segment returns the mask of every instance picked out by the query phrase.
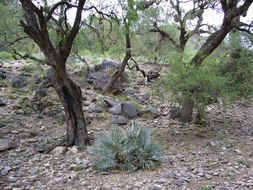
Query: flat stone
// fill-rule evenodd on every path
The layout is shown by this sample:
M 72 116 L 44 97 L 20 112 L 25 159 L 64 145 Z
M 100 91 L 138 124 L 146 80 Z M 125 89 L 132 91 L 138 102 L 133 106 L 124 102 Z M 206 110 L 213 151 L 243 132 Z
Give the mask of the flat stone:
M 78 150 L 76 146 L 74 146 L 68 151 L 73 154 L 79 153 L 78 152 Z
M 160 111 L 156 109 L 153 108 L 145 110 L 140 110 L 139 116 L 140 115 L 143 117 L 150 119 L 154 119 L 160 117 L 162 115 Z
M 155 190 L 161 190 L 162 188 L 162 186 L 157 184 L 155 184 L 152 189 Z
M 103 101 L 110 107 L 113 107 L 119 104 L 119 102 L 111 98 L 107 98 Z
M 1 171 L 1 175 L 4 176 L 8 174 L 11 169 L 11 167 L 7 166 L 5 166 Z
M 48 117 L 54 117 L 60 113 L 60 111 L 58 110 L 51 110 L 46 113 Z
M 16 148 L 18 146 L 17 143 L 10 139 L 0 138 L 0 151 L 8 150 L 9 149 Z
M 127 125 L 128 122 L 125 117 L 121 116 L 117 117 L 115 117 L 113 118 L 113 122 L 114 124 L 123 125 Z
M 182 180 L 179 179 L 175 181 L 175 185 L 180 186 L 182 185 Z
M 57 155 L 57 156 L 60 155 L 64 154 L 66 152 L 67 148 L 63 146 L 59 146 L 57 147 L 52 150 L 52 154 Z
M 28 77 L 22 74 L 21 75 L 15 76 L 12 78 L 11 83 L 13 87 L 21 88 L 26 86 L 27 85 Z
M 121 107 L 121 103 L 120 103 L 115 106 L 109 109 L 108 112 L 114 115 L 121 115 L 122 110 Z
M 48 96 L 49 93 L 47 89 L 38 89 L 37 91 L 36 89 L 35 95 L 40 97 L 44 97 Z
M 137 117 L 139 114 L 139 110 L 132 105 L 131 104 L 123 103 L 121 105 L 121 112 L 124 117 L 125 115 L 125 118 L 130 119 Z

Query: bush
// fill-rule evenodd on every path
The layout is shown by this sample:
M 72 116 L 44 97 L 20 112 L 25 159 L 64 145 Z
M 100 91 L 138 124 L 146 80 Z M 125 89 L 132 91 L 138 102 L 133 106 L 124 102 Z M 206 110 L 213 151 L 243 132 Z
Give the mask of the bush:
M 178 62 L 171 65 L 170 70 L 163 78 L 163 86 L 166 90 L 171 92 L 173 101 L 177 102 L 182 103 L 186 97 L 191 99 L 194 103 L 197 110 L 203 114 L 206 105 L 216 102 L 218 97 L 222 96 L 224 92 L 225 83 L 226 79 L 222 76 L 218 76 L 218 74 L 213 63 L 206 63 L 202 66 L 196 69 L 194 66 L 180 62 Z
M 124 131 L 118 128 L 113 129 L 111 132 L 102 134 L 100 136 L 96 141 L 96 147 L 90 148 L 90 153 L 94 155 L 95 159 L 92 161 L 95 169 L 102 170 L 120 169 L 121 170 L 132 170 L 144 169 L 153 170 L 159 165 L 162 160 L 162 151 L 157 145 L 153 143 L 151 139 L 151 135 L 149 131 L 143 128 L 138 128 L 133 125 L 128 131 Z
M 4 51 L 0 51 L 0 60 L 14 60 L 14 59 L 11 53 Z

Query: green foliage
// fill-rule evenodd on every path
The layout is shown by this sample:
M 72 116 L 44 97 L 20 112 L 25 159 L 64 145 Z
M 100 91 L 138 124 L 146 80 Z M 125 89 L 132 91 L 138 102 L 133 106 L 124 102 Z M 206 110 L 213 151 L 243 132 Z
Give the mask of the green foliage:
M 244 160 L 238 160 L 238 163 L 247 167 L 248 168 L 252 167 L 250 166 L 252 165 L 248 162 Z
M 214 66 L 216 64 L 213 62 L 205 63 L 204 66 L 197 68 L 191 65 L 183 63 L 179 61 L 178 62 L 172 63 L 170 69 L 170 73 L 169 71 L 165 77 L 164 75 L 163 86 L 164 88 L 172 92 L 174 101 L 179 102 L 183 102 L 184 98 L 188 97 L 194 101 L 199 111 L 202 112 L 207 104 L 215 102 L 217 98 L 222 94 L 225 84 L 225 80 L 223 76 L 218 76 Z
M 232 57 L 227 63 L 219 65 L 219 72 L 220 76 L 222 76 L 226 77 L 226 89 L 227 97 L 232 100 L 237 100 L 243 98 L 241 97 L 248 98 L 252 97 L 253 89 L 253 53 L 249 51 L 242 48 L 234 50 L 231 56 Z
M 11 53 L 5 51 L 1 51 L 0 54 L 0 60 L 14 60 L 14 59 Z
M 93 163 L 94 168 L 101 170 L 109 170 L 113 169 L 128 170 L 146 169 L 150 170 L 154 169 L 159 165 L 162 160 L 162 152 L 158 145 L 154 144 L 151 139 L 151 135 L 149 131 L 143 128 L 139 128 L 133 125 L 130 130 L 126 131 L 118 128 L 113 129 L 110 133 L 105 133 L 100 135 L 100 136 L 96 141 L 96 147 L 90 148 L 90 152 L 95 156 Z
M 210 186 L 202 186 L 201 185 L 200 190 L 211 190 L 214 189 Z
M 21 71 L 29 73 L 33 73 L 34 71 L 34 66 L 32 65 L 25 65 L 21 67 Z

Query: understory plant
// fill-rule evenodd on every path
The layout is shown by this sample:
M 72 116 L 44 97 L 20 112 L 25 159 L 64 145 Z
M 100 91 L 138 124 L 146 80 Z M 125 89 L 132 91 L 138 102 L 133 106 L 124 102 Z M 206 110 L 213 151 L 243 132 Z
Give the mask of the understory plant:
M 152 170 L 156 168 L 160 164 L 162 160 L 162 151 L 158 145 L 152 142 L 151 135 L 150 131 L 144 128 L 137 127 L 133 124 L 131 128 L 127 130 L 119 129 L 121 128 L 115 128 L 108 132 L 102 134 L 98 137 L 96 141 L 95 146 L 89 149 L 90 153 L 94 155 L 94 159 L 92 161 L 94 168 L 98 170 L 111 170 L 113 169 L 128 170 L 132 171 L 140 169 L 145 169 Z

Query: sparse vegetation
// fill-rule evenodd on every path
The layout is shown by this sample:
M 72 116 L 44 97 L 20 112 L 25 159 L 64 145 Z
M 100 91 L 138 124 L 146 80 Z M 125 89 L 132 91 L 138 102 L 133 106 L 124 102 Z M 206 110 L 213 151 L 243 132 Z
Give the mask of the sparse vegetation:
M 251 164 L 247 161 L 243 160 L 238 160 L 238 163 L 242 165 L 248 167 L 246 168 L 251 168 Z
M 114 169 L 127 170 L 131 170 L 144 169 L 153 170 L 159 165 L 162 160 L 162 152 L 158 145 L 154 144 L 151 139 L 151 135 L 149 131 L 143 128 L 139 128 L 133 125 L 128 131 L 123 131 L 122 129 L 118 128 L 113 129 L 110 133 L 106 133 L 102 134 L 96 139 L 96 143 L 95 147 L 90 148 L 90 152 L 94 155 L 93 165 L 95 169 L 102 170 L 109 170 Z

